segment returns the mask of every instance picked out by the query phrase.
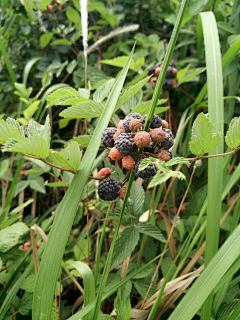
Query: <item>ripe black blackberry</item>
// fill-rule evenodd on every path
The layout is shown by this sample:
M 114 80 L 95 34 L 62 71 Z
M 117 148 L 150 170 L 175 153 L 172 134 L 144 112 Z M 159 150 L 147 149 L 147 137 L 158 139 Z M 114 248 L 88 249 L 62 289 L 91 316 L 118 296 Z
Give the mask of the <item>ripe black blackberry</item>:
M 123 155 L 132 155 L 137 152 L 137 147 L 134 142 L 133 137 L 131 133 L 122 133 L 116 140 L 114 145 L 117 150 Z
M 146 158 L 140 157 L 136 163 L 135 168 L 135 173 L 136 177 L 139 177 L 143 179 L 147 179 L 153 177 L 157 172 L 157 168 L 155 164 L 151 164 L 146 167 L 146 168 L 142 170 L 138 170 L 140 163 Z
M 138 113 L 132 113 L 128 114 L 124 119 L 123 122 L 123 127 L 125 131 L 125 132 L 129 133 L 132 131 L 129 128 L 129 123 L 134 119 L 142 119 L 142 116 Z
M 158 128 L 162 126 L 162 120 L 158 115 L 154 114 L 151 122 L 150 128 L 155 129 L 153 128 Z M 143 121 L 143 125 L 145 123 L 147 115 L 146 114 L 143 118 L 142 123 Z
M 102 144 L 105 148 L 109 147 L 107 148 L 112 148 L 114 145 L 114 141 L 113 137 L 114 135 L 117 131 L 117 129 L 113 127 L 109 127 L 111 128 L 107 128 L 103 131 L 101 139 Z
M 163 128 L 163 129 L 165 132 L 166 136 L 165 140 L 161 143 L 161 148 L 167 150 L 168 150 L 173 146 L 174 142 L 174 136 L 171 130 L 169 129 L 167 129 Z
M 106 201 L 112 201 L 117 199 L 119 195 L 120 188 L 118 184 L 114 179 L 110 178 L 105 178 L 99 185 L 98 190 L 98 194 L 100 199 Z
M 169 78 L 171 79 L 165 78 L 164 82 L 163 83 L 162 89 L 165 91 L 169 91 L 169 90 L 173 89 L 174 85 L 173 79 Z

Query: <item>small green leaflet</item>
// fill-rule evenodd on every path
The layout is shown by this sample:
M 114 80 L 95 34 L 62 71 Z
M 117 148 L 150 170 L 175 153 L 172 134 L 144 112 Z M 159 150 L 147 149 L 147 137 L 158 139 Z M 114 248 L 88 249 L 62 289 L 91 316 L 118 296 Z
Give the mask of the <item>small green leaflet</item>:
M 52 33 L 48 33 L 41 35 L 40 40 L 40 44 L 42 48 L 44 48 L 48 45 L 52 38 L 54 34 Z
M 80 150 L 78 143 L 76 141 L 72 141 L 67 144 L 67 145 L 63 150 L 59 151 L 50 150 L 50 152 L 49 157 L 51 162 L 61 167 L 75 171 L 78 169 L 81 161 L 82 153 Z
M 191 140 L 189 143 L 191 152 L 195 155 L 198 156 L 208 153 L 215 148 L 218 144 L 220 140 L 220 133 L 215 133 L 213 132 L 214 126 L 207 116 L 203 113 L 200 113 L 197 117 L 193 124 Z
M 113 255 L 111 270 L 115 268 L 127 258 L 134 250 L 139 240 L 139 233 L 133 226 L 127 227 L 129 228 L 124 229 L 119 238 L 117 239 L 114 250 Z
M 28 124 L 27 129 L 28 138 L 29 137 L 36 135 L 43 138 L 49 143 L 50 143 L 51 137 L 51 129 L 49 115 L 46 118 L 44 126 L 36 122 L 35 120 L 31 119 Z
M 18 128 L 13 125 L 13 124 L 8 121 L 0 120 L 0 144 L 4 144 L 7 140 L 12 139 L 20 140 L 24 138 L 21 133 L 20 133 Z M 13 118 L 12 120 L 14 120 Z
M 83 99 L 85 100 L 64 110 L 59 114 L 62 117 L 72 119 L 89 118 L 93 118 L 100 117 L 101 114 L 103 109 L 103 105 L 100 103 L 98 103 L 89 99 Z
M 104 100 L 108 95 L 111 90 L 113 85 L 114 85 L 115 81 L 115 79 L 112 79 L 108 80 L 94 92 L 93 96 L 93 100 L 100 103 L 104 101 Z
M 63 87 L 65 88 L 60 88 L 54 91 L 50 94 L 48 95 L 47 100 L 48 103 L 46 107 L 47 108 L 54 106 L 61 105 L 71 105 L 76 104 L 80 102 L 84 99 L 78 91 L 70 87 Z
M 92 136 L 84 135 L 80 136 L 78 136 L 70 140 L 69 139 L 69 143 L 71 141 L 75 141 L 82 147 L 87 147 L 89 144 Z
M 147 114 L 149 109 L 150 103 L 151 105 L 151 100 L 140 103 L 132 112 L 135 113 L 140 113 L 142 116 Z M 168 110 L 170 108 L 168 107 L 156 107 L 155 112 L 155 114 L 160 114 Z M 157 106 L 161 105 L 166 103 L 167 99 L 160 99 L 157 104 Z
M 232 119 L 232 120 L 230 123 L 229 128 L 226 135 L 225 139 L 226 143 L 231 149 L 235 149 L 239 147 L 240 145 L 240 117 L 236 118 Z
M 166 242 L 166 240 L 162 233 L 158 227 L 150 224 L 148 223 L 142 222 L 135 225 L 135 228 L 141 233 L 145 234 L 158 240 L 164 243 Z
M 176 157 L 172 159 L 167 162 L 166 164 L 168 167 L 179 164 L 183 164 L 190 165 L 190 161 L 186 158 L 182 157 Z
M 0 231 L 0 250 L 1 252 L 5 252 L 7 251 L 17 244 L 20 237 L 30 230 L 29 229 L 26 224 L 22 223 L 23 222 L 18 222 Z

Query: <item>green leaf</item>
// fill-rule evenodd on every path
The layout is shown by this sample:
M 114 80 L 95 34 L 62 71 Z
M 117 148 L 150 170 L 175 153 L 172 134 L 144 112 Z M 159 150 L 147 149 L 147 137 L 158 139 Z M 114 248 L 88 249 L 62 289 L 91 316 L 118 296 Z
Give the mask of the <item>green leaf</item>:
M 207 69 L 205 68 L 198 68 L 189 70 L 188 71 L 180 81 L 179 79 L 178 85 L 182 84 L 183 83 L 194 81 L 199 81 L 199 78 L 196 77 Z
M 124 229 L 119 238 L 117 239 L 113 254 L 112 264 L 111 266 L 111 270 L 115 268 L 129 256 L 131 255 L 131 254 L 134 250 L 139 240 L 139 232 L 132 226 L 125 229 Z
M 138 184 L 137 182 L 133 182 L 132 188 L 131 189 L 130 202 L 131 211 L 133 215 L 140 215 L 144 203 L 145 197 L 144 189 L 143 189 L 142 185 Z
M 82 147 L 87 147 L 89 144 L 92 136 L 82 135 L 84 136 L 78 136 L 70 140 L 69 139 L 69 143 L 71 141 L 75 141 Z
M 25 137 L 25 139 L 18 142 L 15 140 L 9 140 L 11 141 L 5 143 L 3 147 L 3 150 L 9 152 L 16 152 L 37 156 L 41 158 L 45 159 L 48 157 L 49 153 L 49 145 L 48 141 L 40 136 L 34 135 L 26 139 Z
M 162 233 L 158 227 L 148 223 L 142 222 L 135 225 L 135 226 L 137 230 L 141 233 L 145 234 L 158 240 L 164 243 L 166 242 L 166 240 Z
M 128 56 L 120 56 L 122 57 L 117 57 L 113 59 L 101 60 L 101 63 L 104 64 L 110 65 L 113 66 L 122 68 L 126 63 L 128 59 Z M 136 70 L 136 64 L 134 60 L 132 58 L 129 69 L 134 70 Z
M 103 131 L 107 126 L 111 117 L 115 107 L 124 82 L 126 77 L 130 62 L 133 54 L 131 52 L 128 62 L 122 71 L 114 85 L 109 96 L 100 118 L 94 131 L 93 136 L 81 162 L 78 172 L 75 175 L 63 199 L 57 208 L 55 214 L 55 218 L 48 237 L 48 241 L 45 248 L 38 273 L 37 280 L 36 289 L 34 293 L 33 306 L 33 320 L 47 319 L 50 318 L 55 285 L 59 275 L 59 268 L 62 259 L 74 218 L 78 208 L 85 185 L 91 172 L 94 160 L 98 152 L 101 141 L 101 135 Z M 97 308 L 102 299 L 102 293 L 96 302 Z
M 16 120 L 12 118 L 8 117 L 6 121 L 8 123 L 12 125 L 16 128 L 17 128 L 17 129 L 22 137 L 25 137 L 24 131 L 22 126 L 20 126 L 19 122 Z
M 33 293 L 35 288 L 36 280 L 36 276 L 34 273 L 33 275 L 29 275 L 22 283 L 20 286 L 20 289 L 22 289 L 26 291 L 26 292 Z
M 38 192 L 45 194 L 46 192 L 45 186 L 45 182 L 43 178 L 43 177 L 39 176 L 41 177 L 37 177 L 39 178 L 33 180 L 29 180 L 30 182 L 29 187 L 30 185 L 30 188 Z
M 149 79 L 151 77 L 146 77 L 134 85 L 130 87 L 127 88 L 122 94 L 119 98 L 118 102 L 116 106 L 115 111 L 116 111 L 123 105 L 141 89 L 146 83 Z
M 182 157 L 176 157 L 172 159 L 167 162 L 166 165 L 170 167 L 171 166 L 179 164 L 186 164 L 187 166 L 190 165 L 190 161 L 186 158 Z
M 40 44 L 42 48 L 44 48 L 48 45 L 51 40 L 53 36 L 53 35 L 52 31 L 51 33 L 48 33 L 41 35 L 40 40 Z
M 240 252 L 240 224 L 234 231 L 231 235 L 221 247 L 211 261 L 191 287 L 170 316 L 168 320 L 181 320 L 192 319 L 212 291 L 224 275 L 225 273 L 239 256 Z
M 190 149 L 193 154 L 197 156 L 204 155 L 202 154 L 208 153 L 214 149 L 218 144 L 220 141 L 221 137 L 219 133 L 215 133 L 213 132 L 214 126 L 207 116 L 203 113 L 200 113 L 197 117 L 193 124 L 192 131 L 191 141 L 189 143 Z
M 123 299 L 121 293 L 124 288 L 121 288 L 119 291 L 117 296 L 114 301 L 114 306 L 116 310 L 117 318 L 118 319 L 124 320 L 128 320 L 132 317 L 130 317 L 131 311 L 131 305 L 130 298 Z
M 80 150 L 78 143 L 75 141 L 70 141 L 67 145 L 62 151 L 58 151 L 50 150 L 50 152 L 49 157 L 51 162 L 61 167 L 75 171 L 77 171 L 79 167 L 81 161 L 82 153 Z
M 78 241 L 78 245 L 75 245 L 73 250 L 76 260 L 81 261 L 81 260 L 85 260 L 89 256 L 88 247 L 88 240 L 85 239 Z
M 24 138 L 20 132 L 19 131 L 17 127 L 16 127 L 11 123 L 9 123 L 3 120 L 0 120 L 0 143 L 3 144 L 7 141 L 7 140 L 12 139 L 20 140 Z
M 149 101 L 143 102 L 136 107 L 132 112 L 135 113 L 140 113 L 142 116 L 147 114 L 150 104 L 151 104 L 151 100 Z M 155 110 L 155 114 L 160 114 L 168 110 L 170 108 L 168 107 L 157 107 Z M 161 105 L 166 103 L 167 99 L 160 99 L 159 101 L 158 99 L 157 106 L 160 105 Z
M 50 120 L 49 116 L 47 116 L 44 125 L 41 125 L 34 120 L 32 118 L 29 122 L 27 128 L 27 133 L 29 137 L 37 135 L 37 136 L 41 137 L 47 141 L 49 143 L 50 143 L 51 137 L 51 129 Z
M 185 68 L 178 71 L 177 76 L 178 83 L 181 83 L 182 80 L 185 76 L 189 69 L 191 65 L 190 64 L 185 67 Z
M 68 7 L 66 11 L 66 15 L 69 21 L 70 21 L 74 23 L 79 23 L 80 21 L 80 16 L 77 10 L 73 9 L 75 8 Z
M 46 107 L 47 108 L 54 106 L 61 105 L 70 105 L 78 103 L 82 101 L 84 99 L 83 98 L 78 91 L 70 87 L 63 87 L 65 88 L 60 88 L 54 91 L 50 94 L 47 97 L 47 101 L 48 103 Z
M 92 275 L 92 270 L 86 264 L 82 262 L 77 261 L 75 262 L 71 262 L 70 265 L 76 269 L 81 275 L 83 279 L 84 293 L 84 306 L 86 306 L 93 301 L 94 301 L 95 297 L 95 284 L 93 274 Z M 83 317 L 83 320 L 92 320 L 92 312 L 89 312 L 88 314 Z
M 33 297 L 32 293 L 25 292 L 21 300 L 21 303 L 19 309 L 20 314 L 24 316 L 28 315 L 29 312 L 32 308 L 32 301 Z
M 116 319 L 106 314 L 102 314 L 100 315 L 99 315 L 97 320 L 114 320 Z
M 234 118 L 230 123 L 225 139 L 226 143 L 227 144 L 229 148 L 234 149 L 238 148 L 240 145 L 240 117 L 236 118 Z
M 20 237 L 26 233 L 28 232 L 29 228 L 24 223 L 20 222 L 18 222 L 2 230 L 0 230 L 0 250 L 1 252 L 5 252 L 7 251 L 17 244 Z
M 60 182 L 49 182 L 51 183 L 47 183 L 46 186 L 51 187 L 69 187 L 69 184 L 68 183 Z
M 46 8 L 51 2 L 51 0 L 42 0 L 41 3 L 41 8 L 42 10 L 46 9 Z
M 10 215 L 19 213 L 21 210 L 29 205 L 33 202 L 33 199 L 28 199 L 26 202 L 20 205 L 13 209 L 10 213 Z
M 102 104 L 96 102 L 88 99 L 86 99 L 82 102 L 79 102 L 78 104 L 68 108 L 64 110 L 59 114 L 61 117 L 73 119 L 86 118 L 95 118 L 100 116 L 102 112 L 103 108 Z
M 99 103 L 103 102 L 106 97 L 107 97 L 115 82 L 115 79 L 111 79 L 107 81 L 94 92 L 93 99 L 94 101 Z
M 40 105 L 41 100 L 37 100 L 35 101 L 29 106 L 25 109 L 23 115 L 24 113 L 24 116 L 27 120 L 32 118 L 32 117 L 34 114 L 38 109 L 39 103 Z
M 71 42 L 66 39 L 56 39 L 58 40 L 54 40 L 51 44 L 52 45 L 64 45 L 71 46 Z

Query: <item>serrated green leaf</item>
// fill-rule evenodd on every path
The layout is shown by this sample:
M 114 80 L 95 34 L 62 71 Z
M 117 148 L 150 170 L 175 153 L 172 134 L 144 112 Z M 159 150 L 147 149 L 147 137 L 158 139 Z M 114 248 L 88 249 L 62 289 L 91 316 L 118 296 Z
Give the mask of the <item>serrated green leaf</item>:
M 29 275 L 22 283 L 20 287 L 20 289 L 27 291 L 25 292 L 33 293 L 35 288 L 36 279 L 36 275 L 34 273 L 33 275 Z
M 149 185 L 149 188 L 153 188 L 153 187 L 161 184 L 165 182 L 169 179 L 173 177 L 181 180 L 185 180 L 186 179 L 185 175 L 178 171 L 174 171 L 170 170 L 167 172 L 159 172 L 154 176 Z
M 79 167 L 81 161 L 82 153 L 79 147 L 78 142 L 74 141 L 70 141 L 67 145 L 62 151 L 58 151 L 50 150 L 49 157 L 51 162 L 61 167 L 72 170 L 76 171 Z
M 236 118 L 234 118 L 230 123 L 225 139 L 226 143 L 231 149 L 235 149 L 239 147 L 240 145 L 240 117 Z
M 0 144 L 4 144 L 7 140 L 12 139 L 20 140 L 24 138 L 20 132 L 19 132 L 18 128 L 11 123 L 9 123 L 3 120 L 0 120 Z
M 114 301 L 114 306 L 116 310 L 117 318 L 118 319 L 124 320 L 128 320 L 130 319 L 131 309 L 131 305 L 130 298 L 122 299 L 121 295 L 121 291 L 124 289 L 122 287 L 119 291 L 117 296 Z
M 28 124 L 27 129 L 27 133 L 29 137 L 33 136 L 37 136 L 36 135 L 43 138 L 44 139 L 49 143 L 50 143 L 51 137 L 51 132 L 50 119 L 47 115 L 44 126 L 36 122 L 35 120 L 31 119 Z
M 158 240 L 164 243 L 166 242 L 166 240 L 161 231 L 158 227 L 148 223 L 142 222 L 135 225 L 135 226 L 137 230 L 141 233 L 145 234 Z
M 137 182 L 133 182 L 133 184 L 131 190 L 130 201 L 130 205 L 132 214 L 136 216 L 137 215 L 141 214 L 141 210 L 143 206 L 145 198 L 145 194 L 142 185 L 138 184 Z
M 3 150 L 9 152 L 18 152 L 23 154 L 27 154 L 37 156 L 43 159 L 47 158 L 49 154 L 49 145 L 48 141 L 40 136 L 36 135 L 32 136 L 23 140 L 20 140 L 19 142 L 15 140 L 11 140 L 3 145 Z
M 82 97 L 78 91 L 70 87 L 63 87 L 65 88 L 60 88 L 54 91 L 50 94 L 47 97 L 47 101 L 48 103 L 46 107 L 47 108 L 51 107 L 55 105 L 68 105 L 75 104 L 81 101 L 82 101 Z
M 16 127 L 22 137 L 25 137 L 24 131 L 22 126 L 20 126 L 19 122 L 13 118 L 8 117 L 6 121 L 8 123 L 9 123 L 15 127 Z
M 146 77 L 134 85 L 130 87 L 127 88 L 122 94 L 119 98 L 118 102 L 115 108 L 115 112 L 116 111 L 123 105 L 132 97 L 139 91 L 140 91 L 142 87 L 146 84 L 150 77 Z
M 139 294 L 144 298 L 146 294 L 148 289 L 151 282 L 151 277 L 148 277 L 148 278 L 136 280 L 134 281 L 134 285 L 136 288 Z M 148 294 L 147 299 L 149 299 L 152 295 L 156 293 L 157 289 L 157 285 L 156 278 Z
M 198 78 L 196 77 L 207 69 L 205 68 L 197 68 L 195 69 L 187 70 L 187 72 L 181 80 L 179 80 L 178 85 L 180 85 L 180 84 L 188 82 L 193 81 L 199 80 L 199 76 Z
M 95 118 L 100 116 L 102 112 L 103 108 L 103 106 L 101 104 L 88 99 L 84 99 L 86 100 L 64 110 L 59 114 L 61 117 L 73 119 L 88 118 Z
M 140 113 L 142 116 L 147 114 L 149 107 L 151 103 L 151 100 L 143 102 L 136 107 L 132 112 L 135 113 Z M 170 108 L 168 107 L 156 107 L 155 112 L 155 114 L 160 114 L 168 110 Z M 167 99 L 160 99 L 157 104 L 157 106 L 161 105 L 166 103 Z
M 197 117 L 193 124 L 191 140 L 189 143 L 190 149 L 193 154 L 197 156 L 204 155 L 202 154 L 208 153 L 215 148 L 218 144 L 220 140 L 220 134 L 218 133 L 213 133 L 214 126 L 213 125 L 209 119 L 204 113 L 200 113 Z
M 190 162 L 187 158 L 181 157 L 176 157 L 172 159 L 167 162 L 166 165 L 170 167 L 171 166 L 179 164 L 184 164 L 189 165 L 190 163 Z
M 20 314 L 24 316 L 28 315 L 29 311 L 32 309 L 32 305 L 33 295 L 32 293 L 25 292 L 21 300 L 21 303 L 19 309 Z
M 117 57 L 113 59 L 111 59 L 101 60 L 101 63 L 104 64 L 105 64 L 117 67 L 123 68 L 126 63 L 128 59 L 128 56 L 120 56 L 122 57 Z M 136 69 L 136 65 L 134 60 L 132 58 L 129 69 L 134 70 Z
M 53 36 L 53 35 L 52 31 L 51 33 L 48 33 L 41 35 L 40 40 L 40 44 L 42 48 L 44 48 L 48 45 L 51 40 Z
M 73 9 L 75 8 L 68 7 L 66 11 L 66 15 L 69 21 L 70 21 L 74 23 L 79 23 L 80 21 L 80 16 L 77 10 Z
M 131 254 L 134 250 L 139 240 L 139 232 L 132 226 L 125 229 L 124 229 L 119 238 L 117 239 L 114 250 L 113 255 L 111 270 L 115 268 L 129 256 L 131 255 Z
M 0 230 L 0 250 L 1 252 L 5 252 L 7 251 L 17 244 L 20 237 L 26 233 L 27 233 L 29 229 L 26 224 L 22 223 L 23 222 L 18 222 L 2 230 Z
M 104 100 L 108 95 L 111 89 L 115 82 L 115 79 L 112 79 L 108 80 L 94 92 L 93 99 L 95 101 L 100 103 L 104 101 Z
M 73 250 L 76 260 L 81 261 L 81 260 L 85 260 L 89 256 L 90 252 L 88 252 L 88 246 L 89 248 L 88 242 L 89 241 L 85 239 L 78 241 L 78 245 L 75 245 L 73 249 Z

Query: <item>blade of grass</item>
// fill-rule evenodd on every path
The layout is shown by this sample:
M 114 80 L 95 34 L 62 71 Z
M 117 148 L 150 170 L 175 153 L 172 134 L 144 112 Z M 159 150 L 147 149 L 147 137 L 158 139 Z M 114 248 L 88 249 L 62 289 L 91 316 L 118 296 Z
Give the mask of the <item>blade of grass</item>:
M 101 302 L 105 301 L 106 299 L 112 295 L 125 284 L 139 273 L 146 269 L 153 263 L 159 259 L 163 253 L 160 254 L 153 259 L 144 265 L 132 272 L 124 278 L 119 282 L 111 287 L 111 289 L 105 293 L 104 294 Z M 78 320 L 91 311 L 94 307 L 96 300 L 90 304 L 86 307 L 85 307 L 74 315 L 67 319 L 70 320 Z
M 107 126 L 117 102 L 126 77 L 127 73 L 133 53 L 134 47 L 128 60 L 112 89 L 89 145 L 83 158 L 78 171 L 75 175 L 73 180 L 64 197 L 56 211 L 56 217 L 52 226 L 40 266 L 37 278 L 33 301 L 33 320 L 50 320 L 55 287 L 59 274 L 59 269 L 72 224 L 87 180 L 91 172 L 92 167 L 100 145 L 101 135 L 103 131 Z
M 70 265 L 76 269 L 81 275 L 83 279 L 84 293 L 84 306 L 86 306 L 93 301 L 94 301 L 95 297 L 95 287 L 94 278 L 92 272 L 92 271 L 85 263 L 78 261 L 74 261 L 76 262 L 71 262 Z M 92 312 L 90 312 L 85 316 L 84 315 L 83 320 L 92 320 Z
M 208 296 L 213 290 L 218 283 L 226 272 L 231 266 L 234 262 L 239 256 L 240 252 L 240 224 L 232 234 L 223 245 L 190 289 L 181 301 L 177 306 L 174 311 L 168 319 L 169 320 L 181 320 L 192 319 Z M 209 317 L 204 319 L 211 319 L 210 315 Z
M 183 0 L 180 7 L 176 21 L 171 37 L 170 41 L 168 45 L 167 49 L 161 70 L 153 95 L 147 116 L 144 128 L 145 132 L 149 129 L 151 122 L 159 97 L 169 64 L 177 39 L 181 26 L 181 25 L 186 7 L 188 0 Z
M 2 53 L 2 55 L 4 59 L 7 69 L 11 79 L 13 85 L 15 83 L 17 78 L 15 73 L 12 67 L 11 62 L 10 60 L 4 44 L 2 37 L 2 29 L 0 25 L 0 49 Z
M 217 26 L 213 12 L 205 12 L 200 14 L 203 30 L 205 49 L 207 73 L 208 99 L 208 112 L 210 121 L 214 124 L 216 131 L 220 132 L 221 136 L 220 144 L 208 154 L 212 155 L 224 153 L 224 138 L 223 134 L 224 130 L 223 86 L 222 72 L 221 55 Z M 218 249 L 222 203 L 221 197 L 223 182 L 223 173 L 222 169 L 223 165 L 223 157 L 208 158 L 208 198 L 206 228 L 205 266 L 207 266 Z M 202 308 L 201 316 L 201 320 L 210 319 L 213 299 L 213 294 L 208 296 L 208 297 Z

